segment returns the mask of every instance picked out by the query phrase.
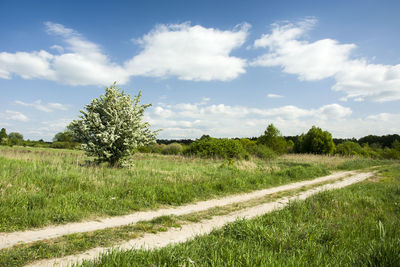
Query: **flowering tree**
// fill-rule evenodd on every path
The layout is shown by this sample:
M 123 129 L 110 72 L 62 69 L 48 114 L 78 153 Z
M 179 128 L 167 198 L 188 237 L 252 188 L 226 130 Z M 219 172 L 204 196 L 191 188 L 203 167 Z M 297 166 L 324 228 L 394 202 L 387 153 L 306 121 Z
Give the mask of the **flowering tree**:
M 105 88 L 105 94 L 93 100 L 85 107 L 86 111 L 82 110 L 78 120 L 72 121 L 68 128 L 71 132 L 74 138 L 82 142 L 82 148 L 86 151 L 88 155 L 97 157 L 99 161 L 106 161 L 113 166 L 121 163 L 121 161 L 133 154 L 135 148 L 155 142 L 157 131 L 151 131 L 149 128 L 149 123 L 142 121 L 145 109 L 152 105 L 150 104 L 140 105 L 141 92 L 136 96 L 133 99 L 114 84 Z

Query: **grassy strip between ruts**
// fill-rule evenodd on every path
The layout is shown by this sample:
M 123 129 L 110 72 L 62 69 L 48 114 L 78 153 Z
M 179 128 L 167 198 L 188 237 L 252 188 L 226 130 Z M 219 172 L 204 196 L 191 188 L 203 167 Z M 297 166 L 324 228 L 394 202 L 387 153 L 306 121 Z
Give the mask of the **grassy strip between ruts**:
M 380 172 L 380 179 L 372 179 L 338 190 L 322 192 L 304 201 L 293 202 L 284 209 L 249 220 L 241 220 L 228 224 L 222 229 L 214 231 L 208 235 L 198 237 L 188 242 L 151 251 L 144 250 L 120 252 L 115 251 L 103 256 L 97 261 L 85 261 L 82 266 L 283 266 L 399 266 L 400 260 L 400 195 L 400 164 L 383 167 Z
M 334 179 L 308 186 L 306 186 L 293 190 L 284 191 L 243 202 L 214 208 L 207 210 L 188 214 L 180 216 L 162 216 L 149 221 L 141 221 L 136 224 L 83 233 L 68 235 L 58 238 L 26 244 L 17 245 L 11 248 L 0 250 L 0 266 L 22 266 L 30 262 L 42 259 L 46 259 L 75 254 L 96 247 L 106 247 L 114 245 L 124 241 L 134 239 L 146 233 L 156 233 L 160 231 L 165 231 L 171 227 L 179 227 L 184 224 L 196 222 L 214 217 L 228 214 L 243 209 L 274 201 L 279 198 L 292 195 L 313 188 L 336 181 L 344 180 L 345 176 L 339 179 Z
M 251 160 L 232 163 L 221 160 L 209 160 L 176 156 L 149 155 L 139 154 L 134 156 L 135 167 L 131 169 L 124 168 L 119 169 L 87 164 L 87 159 L 82 152 L 66 150 L 0 147 L 0 232 L 9 232 L 35 228 L 53 224 L 60 224 L 109 216 L 124 215 L 134 211 L 159 208 L 164 206 L 179 205 L 202 200 L 271 187 L 325 175 L 332 169 L 348 169 L 390 163 L 389 161 L 375 161 L 337 157 L 312 156 L 314 163 L 307 163 L 309 156 L 303 155 L 289 159 L 279 159 L 272 161 Z

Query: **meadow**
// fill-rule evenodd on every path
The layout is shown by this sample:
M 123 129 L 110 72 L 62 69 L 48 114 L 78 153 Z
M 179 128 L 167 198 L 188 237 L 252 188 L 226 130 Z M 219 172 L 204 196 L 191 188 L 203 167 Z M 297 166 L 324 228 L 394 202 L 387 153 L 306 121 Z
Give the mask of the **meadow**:
M 213 160 L 179 156 L 170 156 L 151 154 L 136 154 L 133 161 L 135 165 L 131 168 L 111 168 L 107 165 L 96 165 L 80 151 L 37 148 L 12 147 L 0 147 L 0 232 L 7 232 L 94 218 L 125 214 L 138 210 L 151 209 L 171 205 L 180 205 L 191 202 L 235 193 L 270 187 L 299 180 L 311 178 L 328 174 L 332 168 L 323 164 L 315 163 L 298 163 L 288 160 L 264 161 L 260 160 L 240 161 Z
M 182 204 L 242 192 L 271 187 L 291 182 L 325 175 L 335 169 L 354 169 L 386 163 L 391 161 L 325 156 L 318 156 L 306 155 L 286 156 L 273 160 L 262 160 L 256 159 L 237 161 L 154 154 L 136 154 L 133 158 L 134 166 L 130 168 L 112 168 L 105 164 L 97 165 L 81 151 L 43 148 L 8 147 L 2 146 L 0 152 L 0 232 L 7 232 L 64 223 L 125 214 L 135 211 Z
M 235 222 L 222 229 L 184 244 L 150 252 L 114 252 L 102 258 L 100 262 L 85 262 L 84 266 L 101 265 L 127 266 L 148 265 L 166 266 L 175 265 L 282 265 L 287 258 L 293 266 L 298 260 L 318 264 L 349 264 L 359 260 L 360 256 L 350 255 L 351 260 L 343 261 L 341 257 L 346 251 L 345 246 L 355 246 L 347 236 L 375 246 L 375 236 L 371 236 L 378 224 L 385 233 L 385 237 L 390 236 L 390 242 L 383 245 L 383 249 L 395 250 L 399 235 L 393 224 L 398 222 L 398 202 L 400 168 L 397 161 L 355 157 L 303 154 L 286 154 L 274 159 L 264 160 L 257 158 L 245 160 L 208 159 L 177 155 L 145 154 L 137 153 L 132 157 L 133 166 L 129 168 L 111 167 L 107 164 L 96 164 L 81 151 L 45 148 L 10 147 L 2 146 L 0 152 L 0 232 L 9 232 L 65 223 L 97 219 L 103 217 L 127 214 L 135 211 L 182 205 L 188 203 L 310 179 L 340 170 L 377 169 L 384 178 L 362 183 L 346 189 L 321 194 L 307 201 L 294 203 L 285 209 L 253 220 Z M 181 216 L 168 216 L 121 227 L 106 229 L 93 232 L 74 234 L 30 244 L 23 244 L 0 251 L 0 265 L 11 266 L 21 266 L 32 261 L 74 254 L 98 246 L 111 245 L 137 237 L 147 232 L 154 233 L 185 224 L 225 214 L 294 193 L 288 191 L 243 203 Z M 366 220 L 368 234 L 352 228 Z M 326 249 L 327 244 L 321 242 L 325 237 L 332 246 Z M 325 260 L 325 253 L 333 253 L 333 258 Z M 375 204 L 370 210 L 359 205 Z M 372 261 L 369 255 L 364 256 L 364 262 Z M 287 256 L 278 257 L 276 252 L 283 252 Z M 359 217 L 357 222 L 352 221 L 354 214 Z M 349 203 L 344 206 L 337 203 Z
M 261 216 L 251 220 L 239 220 L 209 234 L 181 244 L 151 251 L 145 250 L 120 252 L 113 251 L 96 261 L 86 261 L 80 266 L 400 266 L 400 194 L 400 166 L 398 163 L 389 166 L 381 167 L 378 176 L 373 179 L 338 190 L 320 193 L 304 201 L 295 201 L 282 210 Z

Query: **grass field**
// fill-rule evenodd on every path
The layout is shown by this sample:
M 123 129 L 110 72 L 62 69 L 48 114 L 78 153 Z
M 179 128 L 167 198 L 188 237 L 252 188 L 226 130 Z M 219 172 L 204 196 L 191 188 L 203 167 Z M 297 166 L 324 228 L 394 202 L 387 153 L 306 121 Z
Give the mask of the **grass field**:
M 0 232 L 6 232 L 88 219 L 104 216 L 122 215 L 133 211 L 154 208 L 169 205 L 177 205 L 219 196 L 269 187 L 328 174 L 331 168 L 319 163 L 299 163 L 287 160 L 265 161 L 258 160 L 237 162 L 232 165 L 229 161 L 146 154 L 138 154 L 134 156 L 134 167 L 130 169 L 126 168 L 111 168 L 106 165 L 92 165 L 81 151 L 14 147 L 0 147 Z
M 82 266 L 400 266 L 400 166 L 399 163 L 380 168 L 379 174 L 376 178 L 339 190 L 323 192 L 305 201 L 295 202 L 283 209 L 251 220 L 240 220 L 227 225 L 223 229 L 214 231 L 209 235 L 198 237 L 189 242 L 152 251 L 131 251 L 121 252 L 115 251 L 101 258 L 96 262 L 84 262 Z
M 150 252 L 138 252 L 114 253 L 102 258 L 101 263 L 85 262 L 84 265 L 112 265 L 116 266 L 159 265 L 236 265 L 282 265 L 287 259 L 290 266 L 298 262 L 318 264 L 349 265 L 361 259 L 359 253 L 364 253 L 362 259 L 365 263 L 372 262 L 369 250 L 376 250 L 376 238 L 372 234 L 378 227 L 385 237 L 382 253 L 397 252 L 395 246 L 399 244 L 398 234 L 393 224 L 399 222 L 399 197 L 394 192 L 400 193 L 399 168 L 398 161 L 389 161 L 327 156 L 287 154 L 270 161 L 255 159 L 244 161 L 228 161 L 153 154 L 135 154 L 132 168 L 111 168 L 106 165 L 96 165 L 80 151 L 16 147 L 0 147 L 0 233 L 107 216 L 126 214 L 135 211 L 182 204 L 231 194 L 265 188 L 325 175 L 333 171 L 377 167 L 383 175 L 383 179 L 367 182 L 339 191 L 325 193 L 304 202 L 295 203 L 284 210 L 249 221 L 239 221 L 209 235 L 181 245 Z M 139 236 L 144 233 L 164 231 L 168 228 L 231 212 L 249 206 L 255 205 L 292 192 L 283 192 L 263 199 L 257 199 L 244 203 L 182 216 L 169 216 L 131 225 L 85 233 L 68 235 L 58 238 L 20 245 L 0 251 L 0 266 L 21 266 L 31 261 L 78 253 L 97 246 L 108 246 Z M 345 260 L 341 257 L 348 251 L 343 246 L 354 246 L 352 239 L 369 244 L 368 251 L 364 249 L 353 251 Z M 355 214 L 359 224 L 365 220 L 366 226 L 361 229 L 369 234 L 357 230 L 351 214 Z M 395 260 L 390 255 L 376 261 Z M 326 253 L 333 256 L 326 259 Z
M 133 168 L 111 168 L 106 165 L 93 165 L 81 151 L 14 147 L 0 147 L 0 232 L 7 232 L 100 217 L 126 214 L 133 211 L 155 208 L 170 205 L 179 205 L 199 200 L 269 187 L 328 174 L 333 169 L 353 169 L 382 164 L 388 162 L 338 157 L 319 157 L 302 155 L 298 156 L 288 156 L 272 161 L 255 160 L 232 162 L 221 160 L 213 160 L 175 156 L 167 156 L 152 154 L 135 154 Z
M 166 231 L 171 228 L 179 228 L 183 225 L 198 222 L 212 218 L 216 216 L 220 216 L 265 203 L 271 202 L 279 198 L 286 196 L 290 196 L 305 190 L 331 182 L 327 181 L 295 189 L 266 195 L 266 196 L 239 203 L 232 204 L 221 207 L 217 207 L 198 212 L 194 212 L 183 215 L 165 215 L 146 221 L 141 221 L 137 223 L 83 233 L 79 233 L 61 236 L 61 237 L 44 240 L 26 244 L 19 244 L 6 249 L 0 250 L 0 266 L 22 266 L 39 260 L 57 258 L 82 253 L 90 249 L 97 247 L 111 247 L 125 241 L 141 237 L 144 233 L 150 233 L 154 234 Z

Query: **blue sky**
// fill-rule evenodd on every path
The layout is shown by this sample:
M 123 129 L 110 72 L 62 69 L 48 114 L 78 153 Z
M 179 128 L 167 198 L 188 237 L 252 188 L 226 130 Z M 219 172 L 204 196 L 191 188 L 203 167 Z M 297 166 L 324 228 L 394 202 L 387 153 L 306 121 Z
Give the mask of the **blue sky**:
M 399 1 L 11 1 L 1 0 L 0 5 L 0 127 L 5 127 L 8 132 L 19 131 L 25 138 L 50 140 L 72 120 L 77 118 L 80 109 L 104 92 L 104 87 L 115 81 L 132 96 L 142 89 L 142 103 L 153 103 L 145 116 L 154 129 L 162 129 L 159 138 L 197 138 L 204 134 L 219 137 L 244 137 L 259 136 L 269 123 L 274 123 L 284 135 L 296 135 L 306 131 L 314 124 L 329 131 L 336 137 L 359 137 L 371 134 L 400 134 L 400 36 Z

